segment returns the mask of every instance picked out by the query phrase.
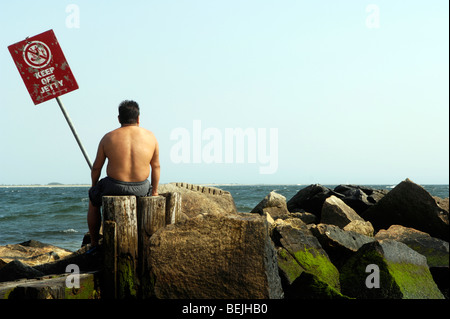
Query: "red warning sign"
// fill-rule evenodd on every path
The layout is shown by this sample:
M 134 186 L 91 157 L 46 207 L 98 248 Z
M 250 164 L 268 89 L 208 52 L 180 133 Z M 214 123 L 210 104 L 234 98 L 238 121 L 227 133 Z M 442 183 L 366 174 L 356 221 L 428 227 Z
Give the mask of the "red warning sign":
M 60 47 L 53 30 L 50 30 L 30 38 L 24 40 L 9 46 L 8 48 L 23 80 L 28 91 L 35 105 L 72 91 L 78 89 L 78 85 L 75 79 Z

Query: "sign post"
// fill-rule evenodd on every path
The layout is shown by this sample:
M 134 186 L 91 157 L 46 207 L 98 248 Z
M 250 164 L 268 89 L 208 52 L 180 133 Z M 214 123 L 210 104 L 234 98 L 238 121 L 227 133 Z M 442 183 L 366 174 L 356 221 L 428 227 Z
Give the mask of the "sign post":
M 8 48 L 18 70 L 31 97 L 35 105 L 42 103 L 51 99 L 56 98 L 58 104 L 91 170 L 92 165 L 88 155 L 83 146 L 71 121 L 59 97 L 62 95 L 78 89 L 78 85 L 75 79 L 60 47 L 53 30 L 49 30 L 42 33 L 11 45 Z

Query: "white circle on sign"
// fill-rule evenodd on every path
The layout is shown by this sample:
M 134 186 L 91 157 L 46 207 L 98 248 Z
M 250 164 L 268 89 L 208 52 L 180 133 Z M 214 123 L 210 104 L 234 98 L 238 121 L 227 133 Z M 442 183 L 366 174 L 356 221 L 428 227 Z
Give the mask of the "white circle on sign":
M 48 65 L 51 59 L 51 52 L 48 46 L 44 43 L 40 41 L 32 41 L 25 46 L 23 52 L 23 57 L 25 62 L 30 66 L 34 68 L 42 68 Z

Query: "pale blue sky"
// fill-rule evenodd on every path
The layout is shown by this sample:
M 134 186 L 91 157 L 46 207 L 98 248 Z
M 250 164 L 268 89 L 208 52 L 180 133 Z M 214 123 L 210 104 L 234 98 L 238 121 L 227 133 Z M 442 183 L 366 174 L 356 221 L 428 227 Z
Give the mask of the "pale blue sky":
M 0 6 L 0 112 L 0 184 L 90 183 L 89 169 L 55 100 L 34 107 L 6 46 L 50 29 L 54 30 L 80 88 L 61 97 L 87 151 L 93 162 L 99 140 L 105 133 L 118 127 L 117 106 L 124 99 L 134 99 L 141 105 L 141 126 L 154 132 L 160 142 L 162 167 L 161 182 L 181 181 L 194 183 L 395 184 L 407 178 L 422 184 L 449 183 L 449 9 L 447 0 L 415 1 L 390 0 L 386 1 L 336 0 L 320 1 L 281 0 L 111 1 L 27 1 L 4 1 Z M 194 136 L 194 124 L 199 121 L 202 132 L 210 127 L 224 136 L 227 128 L 253 130 L 274 128 L 278 130 L 277 169 L 273 174 L 260 174 L 261 162 L 221 163 L 175 163 L 170 154 L 178 141 L 169 138 L 180 127 Z M 370 28 L 366 21 L 375 11 L 365 12 L 370 3 L 379 9 L 379 28 Z M 74 28 L 73 11 L 66 12 L 69 4 L 76 4 L 79 11 L 79 28 Z M 192 139 L 190 153 L 194 152 Z

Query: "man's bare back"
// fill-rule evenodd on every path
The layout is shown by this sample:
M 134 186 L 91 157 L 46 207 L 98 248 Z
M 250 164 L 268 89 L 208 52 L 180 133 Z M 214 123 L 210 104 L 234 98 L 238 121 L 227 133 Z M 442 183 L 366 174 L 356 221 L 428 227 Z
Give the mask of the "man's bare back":
M 100 142 L 96 158 L 93 164 L 92 173 L 92 187 L 97 183 L 106 158 L 108 159 L 107 171 L 107 175 L 114 179 L 125 182 L 141 182 L 147 179 L 150 174 L 150 165 L 152 174 L 152 195 L 157 195 L 157 190 L 159 179 L 159 149 L 157 141 L 153 133 L 143 128 L 139 128 L 139 124 L 133 125 L 123 125 L 119 128 L 106 134 Z
M 104 136 L 100 143 L 100 147 L 102 147 L 105 157 L 108 158 L 107 175 L 114 179 L 126 182 L 140 182 L 146 180 L 150 174 L 150 165 L 155 153 L 157 150 L 157 142 L 153 133 L 143 128 L 136 126 L 124 126 L 109 133 Z

